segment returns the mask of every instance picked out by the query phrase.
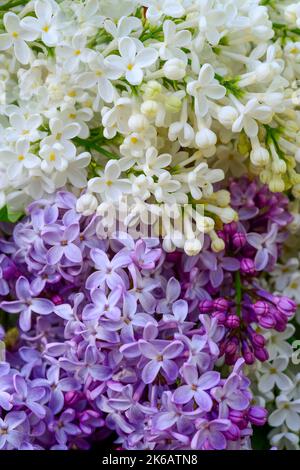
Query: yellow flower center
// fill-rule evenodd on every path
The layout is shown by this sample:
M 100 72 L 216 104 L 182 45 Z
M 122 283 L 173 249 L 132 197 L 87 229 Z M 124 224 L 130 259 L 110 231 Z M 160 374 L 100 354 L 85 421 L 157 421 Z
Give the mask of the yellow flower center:
M 107 180 L 106 183 L 107 186 L 111 186 L 113 184 L 111 180 Z
M 48 32 L 49 31 L 49 27 L 50 26 L 46 25 L 41 29 L 45 32 Z
M 19 155 L 18 158 L 19 162 L 20 161 L 24 160 L 24 155 Z
M 67 116 L 71 119 L 75 119 L 76 118 L 76 114 L 72 113 L 71 113 Z
M 19 33 L 17 32 L 13 32 L 12 35 L 14 38 L 18 38 L 19 37 Z
M 56 160 L 56 156 L 54 152 L 51 152 L 49 156 L 49 160 L 51 161 L 55 161 Z
M 131 137 L 131 139 L 130 139 L 132 144 L 136 144 L 138 141 L 137 137 Z
M 132 70 L 134 65 L 130 63 L 130 64 L 127 65 L 127 69 L 130 70 Z
M 81 54 L 81 50 L 78 49 L 74 51 L 74 55 L 77 56 Z

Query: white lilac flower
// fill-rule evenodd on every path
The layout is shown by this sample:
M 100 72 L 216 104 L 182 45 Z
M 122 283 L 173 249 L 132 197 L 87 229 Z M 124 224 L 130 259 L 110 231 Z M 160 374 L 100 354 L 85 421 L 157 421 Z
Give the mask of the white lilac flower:
M 112 69 L 121 70 L 128 82 L 132 85 L 137 85 L 142 82 L 144 74 L 143 69 L 152 66 L 157 59 L 158 55 L 156 50 L 149 47 L 145 48 L 140 44 L 136 42 L 131 38 L 127 37 L 124 37 L 119 40 L 119 47 L 120 56 L 110 55 L 107 59 L 108 64 L 112 66 Z
M 300 428 L 300 399 L 294 400 L 285 395 L 279 395 L 276 399 L 276 404 L 277 410 L 273 411 L 269 418 L 269 422 L 271 426 L 280 426 L 284 424 L 292 431 L 299 432 Z
M 121 172 L 120 166 L 117 162 L 113 161 L 109 161 L 105 167 L 104 171 L 101 175 L 90 180 L 88 184 L 88 189 L 93 192 L 98 193 L 103 197 L 113 201 L 121 199 L 122 194 L 130 192 L 130 182 L 125 179 L 120 178 Z
M 57 26 L 57 21 L 53 7 L 53 3 L 48 0 L 39 0 L 35 2 L 35 13 L 36 17 L 26 16 L 22 22 L 25 27 L 29 30 L 36 32 L 36 36 L 40 35 L 43 42 L 46 46 L 54 46 L 58 44 L 59 38 L 59 34 Z
M 286 370 L 288 363 L 288 359 L 284 357 L 278 357 L 270 363 L 263 363 L 261 366 L 261 372 L 262 374 L 259 380 L 258 385 L 259 390 L 264 393 L 268 392 L 273 389 L 275 383 L 281 391 L 285 391 L 289 390 L 293 387 L 293 383 L 289 377 L 282 371 Z
M 4 51 L 8 49 L 13 46 L 15 55 L 18 61 L 23 64 L 27 64 L 30 60 L 31 50 L 26 41 L 32 41 L 37 38 L 36 32 L 26 28 L 26 25 L 23 25 L 19 17 L 14 12 L 9 12 L 4 14 L 3 20 L 4 26 L 7 32 L 0 35 L 0 51 Z
M 225 87 L 220 85 L 214 77 L 215 73 L 213 67 L 209 64 L 204 64 L 201 68 L 197 80 L 192 81 L 188 83 L 187 88 L 187 92 L 195 98 L 195 113 L 200 117 L 205 117 L 209 110 L 209 104 L 211 99 L 220 99 L 224 97 L 226 92 Z

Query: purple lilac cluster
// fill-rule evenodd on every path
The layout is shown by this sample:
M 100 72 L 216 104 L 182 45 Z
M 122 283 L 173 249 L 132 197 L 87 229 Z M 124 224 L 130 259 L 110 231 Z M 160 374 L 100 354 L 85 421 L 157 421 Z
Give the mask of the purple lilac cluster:
M 217 235 L 225 241 L 225 248 L 219 255 L 210 252 L 208 239 L 202 253 L 195 257 L 184 257 L 183 263 L 187 278 L 185 297 L 190 300 L 202 298 L 199 305 L 200 311 L 218 318 L 218 323 L 224 325 L 226 331 L 220 343 L 220 350 L 227 364 L 234 364 L 240 356 L 244 357 L 246 364 L 252 364 L 257 359 L 264 362 L 268 357 L 264 336 L 258 333 L 259 328 L 274 329 L 281 332 L 285 330 L 288 321 L 296 311 L 296 303 L 287 297 L 274 295 L 263 288 L 258 276 L 263 272 L 271 272 L 278 258 L 282 244 L 288 234 L 286 228 L 293 218 L 288 211 L 288 199 L 280 193 L 271 193 L 267 187 L 256 180 L 250 181 L 245 177 L 238 180 L 232 180 L 229 185 L 232 206 L 238 213 L 239 221 L 224 225 Z
M 76 198 L 70 193 L 60 192 L 50 200 L 39 200 L 28 207 L 28 216 L 1 240 L 0 277 L 1 308 L 5 313 L 6 331 L 0 331 L 7 345 L 6 356 L 0 365 L 0 449 L 53 449 L 88 448 L 113 433 L 116 445 L 125 449 L 232 449 L 249 448 L 253 425 L 264 425 L 267 411 L 251 404 L 250 382 L 243 373 L 243 364 L 266 359 L 263 336 L 255 332 L 255 324 L 281 331 L 296 308 L 290 300 L 273 296 L 258 285 L 257 274 L 260 270 L 270 269 L 275 262 L 283 239 L 282 230 L 290 220 L 285 198 L 270 193 L 254 181 L 231 182 L 232 202 L 240 214 L 240 223 L 225 226 L 218 232 L 227 244 L 223 253 L 214 254 L 207 239 L 200 256 L 189 258 L 179 252 L 167 255 L 161 249 L 158 240 L 135 241 L 124 233 L 112 240 L 101 239 L 101 219 L 96 216 L 84 217 L 75 211 Z M 232 367 L 224 376 L 221 365 L 224 358 Z M 13 326 L 14 317 L 18 327 Z

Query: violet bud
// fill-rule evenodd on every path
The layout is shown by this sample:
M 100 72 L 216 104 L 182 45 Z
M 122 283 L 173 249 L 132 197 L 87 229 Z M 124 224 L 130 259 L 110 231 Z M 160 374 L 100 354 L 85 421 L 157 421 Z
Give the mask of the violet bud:
M 283 296 L 281 297 L 274 297 L 274 299 L 277 309 L 282 313 L 288 316 L 290 316 L 294 314 L 296 310 L 297 306 L 295 302 L 291 299 L 287 297 Z
M 268 351 L 264 348 L 255 348 L 254 351 L 255 356 L 258 360 L 262 362 L 266 361 L 269 357 Z
M 225 325 L 227 319 L 226 312 L 224 312 L 216 311 L 212 313 L 212 317 L 216 318 L 218 319 L 218 323 L 224 325 Z
M 258 426 L 262 426 L 266 423 L 267 417 L 267 410 L 259 406 L 252 406 L 251 408 L 250 406 L 248 413 L 248 417 L 251 423 Z
M 229 413 L 229 418 L 233 423 L 238 425 L 240 422 L 244 420 L 245 411 L 234 410 L 230 410 Z
M 243 247 L 244 246 L 246 242 L 246 238 L 245 234 L 241 232 L 238 232 L 234 234 L 232 238 L 232 243 L 234 247 L 239 249 Z
M 260 334 L 256 333 L 255 332 L 252 336 L 252 343 L 257 347 L 261 348 L 265 346 L 266 342 L 265 338 Z
M 227 312 L 229 308 L 229 303 L 226 299 L 222 298 L 219 298 L 215 300 L 214 299 L 213 304 L 214 308 L 220 311 L 222 311 Z
M 240 263 L 240 268 L 243 273 L 248 274 L 253 274 L 255 273 L 255 269 L 254 262 L 252 259 L 248 258 L 243 258 Z
M 267 302 L 263 301 L 258 301 L 253 304 L 253 308 L 256 314 L 256 315 L 260 316 L 263 315 L 267 315 L 269 312 L 269 306 Z
M 210 313 L 212 310 L 214 306 L 214 302 L 210 300 L 206 300 L 206 299 L 199 302 L 199 308 L 202 314 L 203 313 Z
M 277 322 L 276 322 L 275 318 L 271 315 L 266 315 L 264 316 L 260 316 L 258 317 L 258 321 L 259 325 L 263 327 L 263 328 L 270 329 L 274 328 Z
M 245 360 L 246 364 L 250 365 L 254 363 L 255 359 L 254 353 L 251 351 L 246 341 L 243 341 L 242 344 L 242 354 Z
M 80 398 L 80 393 L 76 391 L 68 391 L 70 392 L 66 392 L 64 397 L 65 399 L 65 404 L 69 406 L 72 405 L 74 405 Z
M 240 324 L 240 318 L 236 315 L 232 314 L 230 315 L 229 315 L 226 321 L 226 326 L 231 329 L 238 328 Z
M 230 428 L 226 431 L 224 433 L 225 437 L 228 437 L 226 438 L 233 441 L 237 441 L 240 437 L 241 435 L 239 427 L 234 424 L 231 424 Z
M 233 337 L 235 338 L 233 338 L 227 342 L 225 349 L 226 354 L 230 355 L 234 355 L 237 351 L 238 346 L 238 342 L 237 338 Z
M 236 222 L 232 222 L 228 224 L 225 224 L 223 228 L 223 229 L 225 233 L 232 236 L 237 230 L 237 226 Z

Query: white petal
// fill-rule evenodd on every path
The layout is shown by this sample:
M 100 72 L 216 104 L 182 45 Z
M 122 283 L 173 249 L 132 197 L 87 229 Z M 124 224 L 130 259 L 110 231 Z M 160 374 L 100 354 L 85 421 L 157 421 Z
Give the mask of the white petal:
M 30 49 L 26 42 L 21 39 L 17 39 L 14 43 L 14 50 L 17 60 L 21 63 L 25 65 L 28 64 L 30 56 Z
M 110 81 L 106 78 L 100 78 L 99 82 L 98 83 L 98 89 L 100 97 L 106 102 L 110 103 L 113 101 L 114 93 L 114 88 Z
M 3 33 L 5 34 L 0 34 L 0 50 L 2 51 L 7 50 L 10 46 L 11 48 L 12 42 L 13 42 L 11 36 L 7 33 Z
M 146 67 L 150 66 L 156 61 L 158 56 L 158 52 L 155 49 L 151 48 L 145 48 L 137 54 L 135 62 L 139 67 Z
M 209 64 L 204 64 L 201 68 L 200 73 L 199 71 L 199 76 L 198 80 L 202 87 L 203 86 L 207 86 L 214 78 L 214 71 L 213 67 Z
M 119 40 L 119 51 L 122 57 L 127 59 L 128 61 L 133 63 L 136 55 L 136 45 L 133 39 L 132 39 L 128 37 L 124 37 Z
M 111 160 L 106 164 L 105 171 L 105 178 L 106 178 L 113 181 L 117 179 L 120 175 L 121 171 L 119 166 L 118 163 Z
M 143 78 L 143 73 L 142 69 L 137 66 L 134 66 L 131 70 L 127 70 L 126 73 L 126 79 L 130 84 L 134 85 L 138 85 L 142 82 Z
M 5 28 L 8 32 L 19 32 L 20 30 L 20 22 L 19 18 L 15 13 L 11 12 L 7 12 L 4 16 L 3 21 Z
M 38 18 L 39 18 L 46 22 L 44 23 L 49 23 L 51 19 L 52 13 L 52 9 L 51 2 L 49 1 L 42 0 L 38 0 L 35 5 L 35 11 Z

